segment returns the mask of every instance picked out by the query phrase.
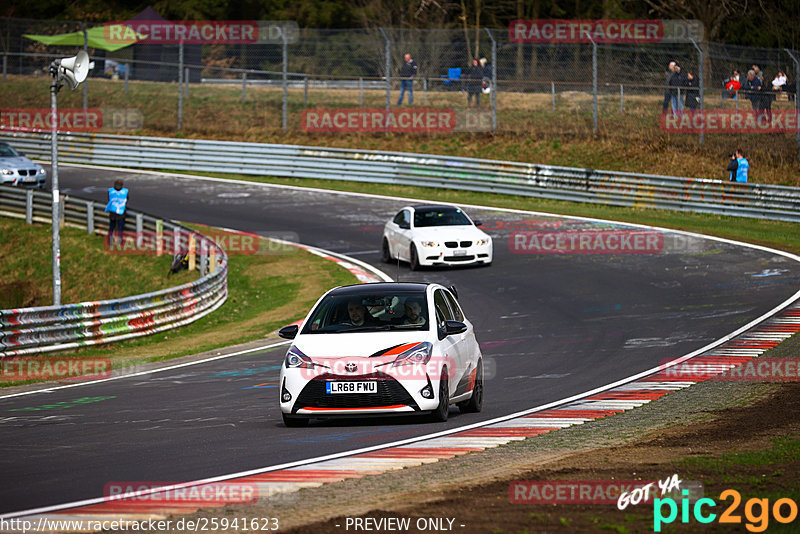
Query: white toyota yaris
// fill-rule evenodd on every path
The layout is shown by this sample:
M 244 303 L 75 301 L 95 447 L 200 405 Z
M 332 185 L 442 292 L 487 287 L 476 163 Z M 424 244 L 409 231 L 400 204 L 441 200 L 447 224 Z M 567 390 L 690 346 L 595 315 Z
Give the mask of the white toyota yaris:
M 374 283 L 340 287 L 328 291 L 316 304 L 301 325 L 290 325 L 280 330 L 281 337 L 293 340 L 280 370 L 280 406 L 286 426 L 304 426 L 312 418 L 355 416 L 428 414 L 433 421 L 447 421 L 450 404 L 455 404 L 464 412 L 481 411 L 483 396 L 483 371 L 482 356 L 471 324 L 464 315 L 456 299 L 455 289 L 431 283 Z
M 492 237 L 478 228 L 482 223 L 471 220 L 459 207 L 443 205 L 406 206 L 385 224 L 382 242 L 382 261 L 387 262 L 397 259 L 409 262 L 411 270 L 415 270 L 422 266 L 447 265 L 482 264 L 488 265 L 492 263 L 493 255 Z

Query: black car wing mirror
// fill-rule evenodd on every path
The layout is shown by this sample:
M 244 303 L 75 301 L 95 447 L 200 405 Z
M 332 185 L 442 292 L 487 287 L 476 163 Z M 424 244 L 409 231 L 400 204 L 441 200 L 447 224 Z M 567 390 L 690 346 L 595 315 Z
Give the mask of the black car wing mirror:
M 287 339 L 294 339 L 298 333 L 299 329 L 299 325 L 292 325 L 286 326 L 280 329 L 278 333 L 279 337 Z

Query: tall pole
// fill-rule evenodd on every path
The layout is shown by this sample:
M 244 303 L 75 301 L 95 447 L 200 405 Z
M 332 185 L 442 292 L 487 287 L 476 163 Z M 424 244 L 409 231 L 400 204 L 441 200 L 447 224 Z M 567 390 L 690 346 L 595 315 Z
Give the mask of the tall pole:
M 700 112 L 700 116 L 703 117 L 704 99 L 704 70 L 703 72 L 704 55 L 702 50 L 694 39 L 690 39 L 692 43 L 698 52 L 698 57 L 699 61 L 698 72 L 699 79 L 698 81 Z M 704 121 L 700 121 L 699 145 L 703 145 L 704 139 Z M 687 98 L 690 96 L 687 92 Z
M 88 36 L 86 27 L 84 22 L 79 22 L 83 33 L 84 42 L 83 47 L 84 52 L 88 53 Z M 88 83 L 83 85 L 83 109 L 86 113 L 88 106 Z
M 593 134 L 596 135 L 598 130 L 598 102 L 597 83 L 598 79 L 597 58 L 597 43 L 589 35 L 589 38 L 592 44 L 592 53 L 593 85 Z
M 385 40 L 385 58 L 386 80 L 386 111 L 389 112 L 391 104 L 391 97 L 390 93 L 391 87 L 391 60 L 390 55 L 391 51 L 389 39 L 383 28 L 379 28 L 379 29 Z
M 489 28 L 484 28 L 492 43 L 492 78 L 491 95 L 490 97 L 492 105 L 492 131 L 497 132 L 497 52 L 497 44 Z
M 283 90 L 282 113 L 282 124 L 283 132 L 286 133 L 288 129 L 288 90 L 287 86 L 288 80 L 288 40 L 285 32 L 281 27 L 281 35 L 283 47 L 283 63 L 282 80 Z
M 59 208 L 58 159 L 58 134 L 57 95 L 60 85 L 58 71 L 60 64 L 60 60 L 56 60 L 50 65 L 52 80 L 50 87 L 51 113 L 51 167 L 52 201 L 52 267 L 53 289 L 53 306 L 61 306 L 60 246 L 59 222 L 60 224 Z
M 794 54 L 787 48 L 784 49 L 794 62 L 795 66 L 796 79 L 795 102 L 795 113 L 800 116 L 800 101 L 797 100 L 800 98 L 800 62 Z M 800 129 L 798 129 L 796 136 L 796 146 L 798 153 L 800 156 Z
M 179 90 L 178 101 L 178 112 L 177 129 L 179 132 L 182 128 L 183 110 L 183 74 L 184 52 L 183 38 L 180 40 L 179 47 L 179 56 L 178 79 L 178 86 Z

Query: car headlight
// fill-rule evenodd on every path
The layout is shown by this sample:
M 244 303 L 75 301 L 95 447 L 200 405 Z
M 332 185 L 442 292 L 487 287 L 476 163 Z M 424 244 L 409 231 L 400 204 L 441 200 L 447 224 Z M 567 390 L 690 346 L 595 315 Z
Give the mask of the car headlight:
M 9 169 L 0 169 L 0 172 L 4 175 L 9 175 L 13 174 L 13 171 Z
M 405 365 L 421 364 L 422 365 L 426 364 L 431 359 L 433 345 L 429 342 L 422 342 L 397 356 L 393 363 L 393 367 Z
M 480 239 L 476 241 L 476 245 L 479 246 L 481 246 L 489 244 L 491 240 L 489 239 L 491 238 L 483 238 L 485 239 Z
M 314 364 L 311 359 L 294 346 L 291 346 L 286 355 L 285 360 L 285 364 L 286 368 L 313 368 Z
M 438 245 L 438 243 L 434 241 L 420 241 L 420 244 L 424 247 L 437 247 Z
M 42 169 L 39 169 L 39 174 L 45 174 L 46 172 L 44 168 L 40 168 Z

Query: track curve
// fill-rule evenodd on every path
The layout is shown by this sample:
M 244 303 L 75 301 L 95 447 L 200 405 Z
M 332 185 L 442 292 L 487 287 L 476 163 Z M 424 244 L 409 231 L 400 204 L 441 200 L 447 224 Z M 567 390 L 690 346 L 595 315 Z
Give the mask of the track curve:
M 106 483 L 125 481 L 173 482 L 203 478 L 394 441 L 493 418 L 579 393 L 650 368 L 705 345 L 756 318 L 792 295 L 800 284 L 800 263 L 769 252 L 703 238 L 664 233 L 666 249 L 658 254 L 620 255 L 540 255 L 511 253 L 507 238 L 515 230 L 537 230 L 552 224 L 572 229 L 602 226 L 616 230 L 627 226 L 546 217 L 488 209 L 469 209 L 495 238 L 495 261 L 492 267 L 411 273 L 406 267 L 382 266 L 390 275 L 458 285 L 462 305 L 475 326 L 487 363 L 486 398 L 482 414 L 456 415 L 440 426 L 405 420 L 323 423 L 304 429 L 286 429 L 280 421 L 275 388 L 258 385 L 275 381 L 285 347 L 141 377 L 0 400 L 0 425 L 4 454 L 1 460 L 0 513 L 101 496 Z M 104 201 L 106 187 L 120 174 L 131 191 L 131 206 L 160 216 L 265 234 L 295 233 L 299 242 L 346 254 L 379 266 L 382 223 L 407 201 L 174 176 L 64 166 L 60 169 L 62 192 Z M 45 404 L 63 409 L 41 409 Z M 87 397 L 95 402 L 74 402 Z

